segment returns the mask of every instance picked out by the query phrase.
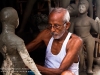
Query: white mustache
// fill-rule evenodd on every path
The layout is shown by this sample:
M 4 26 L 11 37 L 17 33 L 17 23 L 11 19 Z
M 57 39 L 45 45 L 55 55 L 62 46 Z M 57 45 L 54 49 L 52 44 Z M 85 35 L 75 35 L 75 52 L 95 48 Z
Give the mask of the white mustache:
M 57 33 L 51 32 L 52 35 L 59 35 Z

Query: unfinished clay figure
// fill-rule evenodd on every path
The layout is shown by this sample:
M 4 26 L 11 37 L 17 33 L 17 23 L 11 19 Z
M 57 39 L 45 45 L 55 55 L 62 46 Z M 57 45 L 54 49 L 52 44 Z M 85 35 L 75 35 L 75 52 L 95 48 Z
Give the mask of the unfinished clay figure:
M 70 31 L 74 32 L 83 39 L 84 43 L 86 47 L 87 57 L 87 73 L 90 73 L 88 74 L 93 73 L 92 69 L 93 61 L 93 57 L 95 42 L 95 40 L 90 33 L 90 29 L 92 28 L 93 29 L 97 32 L 100 33 L 100 27 L 99 29 L 100 26 L 96 24 L 96 22 L 91 18 L 87 16 L 87 11 L 89 7 L 89 4 L 87 0 L 81 0 L 79 3 L 79 8 L 78 8 L 80 15 L 80 16 L 76 18 L 73 24 L 74 25 L 71 25 Z M 83 66 L 84 59 L 83 55 L 84 56 L 81 50 L 80 53 L 80 70 L 82 70 Z
M 3 75 L 27 75 L 27 68 L 26 70 L 25 65 L 32 70 L 35 74 L 36 75 L 41 75 L 36 66 L 34 62 L 27 51 L 27 50 L 24 44 L 24 41 L 16 35 L 15 34 L 15 28 L 17 28 L 19 24 L 19 20 L 17 12 L 14 8 L 10 7 L 5 7 L 7 8 L 3 8 L 1 11 L 0 15 L 0 19 L 2 23 L 2 32 L 0 36 L 0 51 L 2 54 L 4 58 L 4 60 L 2 66 Z

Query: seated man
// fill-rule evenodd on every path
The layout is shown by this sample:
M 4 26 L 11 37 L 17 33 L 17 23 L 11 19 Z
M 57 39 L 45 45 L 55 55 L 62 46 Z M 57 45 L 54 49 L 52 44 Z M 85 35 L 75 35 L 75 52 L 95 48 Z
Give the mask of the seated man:
M 79 60 L 78 55 L 79 51 L 82 46 L 82 39 L 74 34 L 73 34 L 69 32 L 68 33 L 68 29 L 70 25 L 69 19 L 70 21 L 70 16 L 68 10 L 67 10 L 63 8 L 55 8 L 50 12 L 49 17 L 49 24 L 48 28 L 44 30 L 38 35 L 36 39 L 35 39 L 27 45 L 26 44 L 26 48 L 27 48 L 29 52 L 36 49 L 38 47 L 44 43 L 47 46 L 45 60 L 45 64 L 44 66 L 38 65 L 37 66 L 37 67 L 42 74 L 45 75 L 78 75 L 79 64 Z
M 2 65 L 2 69 L 1 67 L 3 74 L 4 75 L 27 75 L 27 68 L 26 70 L 25 65 L 30 69 L 37 75 L 41 75 L 36 66 L 34 62 L 31 57 L 30 57 L 28 52 L 26 48 L 23 40 L 16 35 L 15 34 L 15 28 L 17 28 L 19 24 L 19 20 L 17 12 L 14 8 L 10 7 L 5 7 L 7 8 L 3 8 L 0 13 L 0 18 L 2 25 L 2 32 L 0 36 L 0 51 L 2 54 L 4 58 L 3 64 Z

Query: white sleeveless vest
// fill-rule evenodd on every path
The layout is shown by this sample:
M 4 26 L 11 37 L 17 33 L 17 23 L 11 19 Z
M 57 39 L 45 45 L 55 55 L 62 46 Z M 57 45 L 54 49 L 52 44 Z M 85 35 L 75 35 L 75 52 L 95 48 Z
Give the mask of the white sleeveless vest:
M 60 51 L 57 55 L 53 55 L 51 52 L 51 48 L 54 38 L 52 37 L 49 42 L 46 50 L 45 62 L 45 66 L 49 68 L 59 68 L 61 63 L 64 58 L 66 54 L 66 46 L 70 37 L 72 33 L 69 32 L 66 38 L 63 43 L 62 47 Z M 76 75 L 78 75 L 78 68 L 79 70 L 78 66 L 79 68 L 79 63 L 74 63 L 70 66 L 69 70 L 70 70 Z M 67 63 L 66 62 L 66 64 L 67 64 Z

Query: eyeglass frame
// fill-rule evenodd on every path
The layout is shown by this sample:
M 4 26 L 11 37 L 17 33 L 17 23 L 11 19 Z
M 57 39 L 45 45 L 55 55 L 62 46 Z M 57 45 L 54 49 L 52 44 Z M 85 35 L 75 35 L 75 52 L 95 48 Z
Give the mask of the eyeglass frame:
M 55 24 L 54 26 L 50 25 L 48 27 L 50 30 L 53 26 L 54 29 L 58 29 L 62 26 L 68 22 L 64 22 L 63 25 L 61 25 Z

